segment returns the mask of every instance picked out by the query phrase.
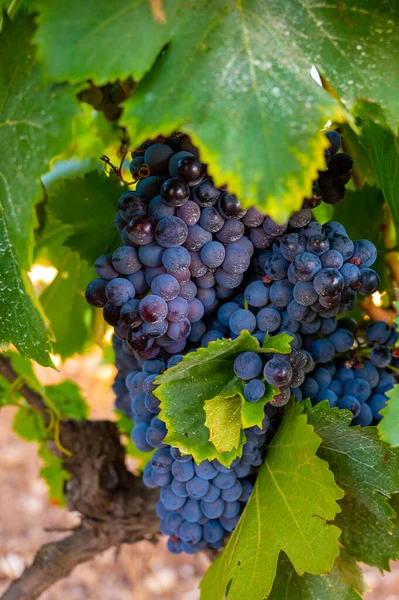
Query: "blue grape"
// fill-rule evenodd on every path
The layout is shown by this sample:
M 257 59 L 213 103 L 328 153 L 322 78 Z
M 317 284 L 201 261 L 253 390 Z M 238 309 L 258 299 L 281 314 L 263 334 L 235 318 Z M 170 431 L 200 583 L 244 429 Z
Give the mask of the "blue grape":
M 386 322 L 382 321 L 376 321 L 367 327 L 366 332 L 366 336 L 369 341 L 374 343 L 381 344 L 381 345 L 386 344 L 391 334 L 391 328 Z
M 179 497 L 183 498 L 187 498 L 188 497 L 188 493 L 186 489 L 186 482 L 182 482 L 174 478 L 171 484 L 171 488 L 174 494 Z
M 287 307 L 287 312 L 290 318 L 300 322 L 304 320 L 309 313 L 309 308 L 306 306 L 300 305 L 296 300 L 292 300 Z
M 183 272 L 190 267 L 191 263 L 191 256 L 187 249 L 181 246 L 176 246 L 176 247 L 165 249 L 162 255 L 162 263 L 165 268 L 170 274 L 179 273 Z
M 157 488 L 157 484 L 153 482 L 152 475 L 152 468 L 150 463 L 146 463 L 148 464 L 144 468 L 142 480 L 143 478 L 143 483 L 148 487 L 153 489 Z
M 334 296 L 341 292 L 344 286 L 344 282 L 343 277 L 340 272 L 336 269 L 330 268 L 325 268 L 318 272 L 315 277 L 313 282 L 316 292 L 321 296 Z
M 355 417 L 356 418 L 359 414 L 361 409 L 361 405 L 359 401 L 354 397 L 350 396 L 345 396 L 338 400 L 338 407 L 341 409 L 346 409 L 352 412 L 354 418 Z
M 264 396 L 266 389 L 264 382 L 258 379 L 253 379 L 247 383 L 244 387 L 243 395 L 246 400 L 250 402 L 256 402 Z
M 218 499 L 221 493 L 221 489 L 219 488 L 211 482 L 210 483 L 209 488 L 207 493 L 202 497 L 202 501 L 207 502 L 213 502 Z
M 311 347 L 311 353 L 313 358 L 315 362 L 324 363 L 331 361 L 334 357 L 335 353 L 335 349 L 333 345 L 328 340 L 321 339 L 314 341 Z
M 330 247 L 332 250 L 336 250 L 342 254 L 344 261 L 348 261 L 352 257 L 354 249 L 354 244 L 346 235 L 338 233 L 333 234 L 328 234 L 327 238 L 328 236 L 330 243 Z
M 250 257 L 248 253 L 244 248 L 239 245 L 232 244 L 228 244 L 226 248 L 225 257 L 223 264 L 223 270 L 228 273 L 235 275 L 243 273 L 248 269 L 250 262 Z
M 328 401 L 331 408 L 337 406 L 338 401 L 338 397 L 334 391 L 330 389 L 321 389 L 319 391 L 314 398 L 314 403 L 318 403 L 322 401 L 327 400 Z
M 189 302 L 189 307 L 188 318 L 192 324 L 193 323 L 197 322 L 203 317 L 204 313 L 204 306 L 203 302 L 199 299 L 195 298 Z
M 181 321 L 187 317 L 189 313 L 189 305 L 187 301 L 183 298 L 178 296 L 172 300 L 167 302 L 167 317 L 166 317 L 168 321 L 177 322 Z
M 142 422 L 135 425 L 131 433 L 131 438 L 133 442 L 138 449 L 143 452 L 148 452 L 153 449 L 148 443 L 146 439 L 146 435 L 149 425 L 150 424 Z
M 140 270 L 142 265 L 140 260 L 136 249 L 130 246 L 123 246 L 116 249 L 112 257 L 112 261 L 113 265 L 118 272 L 124 275 L 130 275 Z
M 351 262 L 355 265 L 359 267 L 360 269 L 364 268 L 369 267 L 374 263 L 377 257 L 377 252 L 376 248 L 373 243 L 367 240 L 357 240 L 354 244 L 353 252 L 351 258 Z
M 173 340 L 180 340 L 187 337 L 190 333 L 191 329 L 191 324 L 188 318 L 185 318 L 178 322 L 170 322 L 167 331 L 167 335 Z
M 317 382 L 320 389 L 324 389 L 328 388 L 332 380 L 332 376 L 328 370 L 328 369 L 321 367 L 319 367 L 312 372 L 312 376 L 315 381 Z
M 227 220 L 224 224 L 221 230 L 216 233 L 217 240 L 225 244 L 231 244 L 232 242 L 236 242 L 241 239 L 244 233 L 245 228 L 242 222 L 237 220 Z
M 188 282 L 180 286 L 180 293 L 179 295 L 189 302 L 193 300 L 195 297 L 197 293 L 197 287 L 193 281 L 189 280 Z M 191 256 L 190 254 L 190 258 L 191 260 Z
M 159 487 L 164 487 L 171 484 L 173 479 L 173 478 L 170 472 L 166 473 L 162 473 L 162 474 L 153 470 L 152 473 L 152 479 L 155 485 Z M 147 432 L 148 433 L 149 429 Z
M 240 513 L 241 507 L 239 502 L 237 501 L 225 501 L 225 508 L 223 513 L 223 517 L 226 518 L 230 519 L 235 517 Z
M 94 266 L 96 273 L 101 279 L 106 280 L 111 280 L 119 276 L 119 274 L 112 262 L 112 255 L 103 255 L 96 259 Z
M 264 265 L 264 271 L 267 277 L 274 281 L 283 279 L 287 277 L 287 274 L 289 263 L 281 254 L 272 254 L 266 258 Z
M 224 501 L 230 503 L 228 502 L 233 502 L 237 501 L 240 497 L 242 493 L 242 485 L 240 481 L 236 480 L 234 484 L 230 488 L 224 489 L 222 489 L 221 496 Z M 234 516 L 236 515 L 232 515 L 230 516 Z
M 165 519 L 165 523 L 172 535 L 179 536 L 180 528 L 184 521 L 183 517 L 177 512 L 171 511 L 173 512 L 168 512 L 164 518 Z
M 220 517 L 220 522 L 223 526 L 226 531 L 231 532 L 234 530 L 238 523 L 240 517 L 237 515 L 236 517 L 232 518 L 227 518 L 223 516 Z
M 360 282 L 361 276 L 360 269 L 352 263 L 346 263 L 339 269 L 342 275 L 344 280 L 344 287 L 350 287 L 356 290 L 360 287 L 361 283 Z
M 192 461 L 192 459 L 191 455 L 187 454 L 182 454 L 180 450 L 179 449 L 175 447 L 171 447 L 171 455 L 173 459 L 174 460 L 180 462 L 188 462 Z
M 200 225 L 196 224 L 188 227 L 187 237 L 184 243 L 185 248 L 191 252 L 196 252 L 200 251 L 203 246 L 209 242 L 212 242 L 213 237 L 212 234 L 204 229 Z
M 276 236 L 282 235 L 286 230 L 288 225 L 288 223 L 283 224 L 279 224 L 275 223 L 271 217 L 267 216 L 266 216 L 263 223 L 263 228 L 266 233 L 270 235 L 275 237 Z
M 143 320 L 147 323 L 154 324 L 164 320 L 168 313 L 168 306 L 164 299 L 159 296 L 153 294 L 145 297 L 140 301 L 139 310 L 140 315 Z
M 370 361 L 372 365 L 379 368 L 383 368 L 387 367 L 390 363 L 392 358 L 391 351 L 385 346 L 380 345 L 375 347 L 371 350 L 370 357 Z
M 253 487 L 249 480 L 243 480 L 241 481 L 242 491 L 240 498 L 239 496 L 239 501 L 243 502 L 247 502 L 249 499 L 252 492 Z
M 225 503 L 220 497 L 212 502 L 207 502 L 201 499 L 200 505 L 202 513 L 209 519 L 216 519 L 220 518 L 223 514 L 225 506 Z
M 329 318 L 323 318 L 321 322 L 320 333 L 325 334 L 323 335 L 328 335 L 332 333 L 336 330 L 337 326 L 337 320 L 334 316 Z
M 201 519 L 203 512 L 201 509 L 202 505 L 198 500 L 192 498 L 188 498 L 185 503 L 181 510 L 181 513 L 185 520 L 191 523 L 197 522 Z
M 176 213 L 179 218 L 182 219 L 187 226 L 191 226 L 195 224 L 200 220 L 201 212 L 200 208 L 193 200 L 189 200 L 183 204 L 185 205 L 178 207 Z
M 325 252 L 329 250 L 330 244 L 328 238 L 323 235 L 310 236 L 312 237 L 307 238 L 306 245 L 306 251 L 315 255 L 320 256 Z
M 174 477 L 178 480 L 182 482 L 186 482 L 190 480 L 195 475 L 194 469 L 194 465 L 192 460 L 184 462 L 179 461 L 175 461 L 172 465 L 172 473 Z
M 161 219 L 158 223 L 155 230 L 155 236 L 158 243 L 165 248 L 169 248 L 181 245 L 186 242 L 188 235 L 188 230 L 187 226 L 180 218 L 173 216 L 169 216 Z
M 285 234 L 278 238 L 277 238 L 273 247 L 276 246 L 276 250 L 282 254 L 285 259 L 289 261 L 293 261 L 296 255 L 305 252 L 305 238 L 297 233 L 288 233 L 290 234 Z
M 286 279 L 276 281 L 271 285 L 270 290 L 270 299 L 274 306 L 281 308 L 285 308 L 290 302 L 293 298 L 293 290 L 294 286 Z
M 126 279 L 119 278 L 115 278 L 107 283 L 105 290 L 105 294 L 108 301 L 117 306 L 121 306 L 127 302 L 135 297 L 135 290 L 132 284 Z
M 330 249 L 322 255 L 320 258 L 323 268 L 332 268 L 341 269 L 344 263 L 344 259 L 341 253 L 337 250 L 332 250 Z
M 201 249 L 200 253 L 201 259 L 205 265 L 211 268 L 215 268 L 219 267 L 223 263 L 225 259 L 226 253 L 224 246 L 219 242 L 215 241 L 210 241 L 204 245 Z
M 220 214 L 219 210 L 213 207 L 204 208 L 201 212 L 199 223 L 202 228 L 209 232 L 215 233 L 219 231 L 224 226 L 225 220 L 221 214 Z
M 370 295 L 377 291 L 380 283 L 379 277 L 377 273 L 373 270 L 368 268 L 360 269 L 360 279 L 361 285 L 358 290 L 360 294 L 365 295 Z
M 329 336 L 330 341 L 334 347 L 337 352 L 347 352 L 352 347 L 354 340 L 353 333 L 345 329 L 338 329 Z
M 273 333 L 280 327 L 281 321 L 281 316 L 279 312 L 275 309 L 266 307 L 259 311 L 256 317 L 256 323 L 258 328 L 263 332 Z
M 329 389 L 334 392 L 337 396 L 337 397 L 341 397 L 342 396 L 344 392 L 342 384 L 338 381 L 334 379 L 333 379 L 328 388 Z
M 245 289 L 244 295 L 245 299 L 248 303 L 248 305 L 253 306 L 259 308 L 264 306 L 268 303 L 269 297 L 269 291 L 268 287 L 263 284 L 262 281 L 254 281 L 248 285 Z
M 290 218 L 288 223 L 290 227 L 295 228 L 301 228 L 306 226 L 310 222 L 312 217 L 312 211 L 308 208 L 304 208 L 300 210 L 293 213 Z
M 159 194 L 153 197 L 148 206 L 148 213 L 154 220 L 158 222 L 162 219 L 166 217 L 171 217 L 175 215 L 175 208 L 172 206 L 168 206 L 164 200 Z
M 239 286 L 242 281 L 243 277 L 242 273 L 233 274 L 231 273 L 227 273 L 223 268 L 219 267 L 215 273 L 215 278 L 218 284 L 223 287 L 229 289 L 233 289 Z
M 237 356 L 234 362 L 234 371 L 236 375 L 242 379 L 247 380 L 256 378 L 260 374 L 262 370 L 263 365 L 262 360 L 259 355 L 253 352 L 243 352 Z
M 145 371 L 151 374 L 158 374 L 162 372 L 165 368 L 165 362 L 158 358 L 153 359 L 144 361 L 142 368 L 144 372 Z
M 150 426 L 147 430 L 146 435 L 146 439 L 149 445 L 153 448 L 160 448 L 164 446 L 163 441 L 167 433 L 167 431 L 165 423 L 156 417 L 154 417 L 151 422 Z
M 248 330 L 251 334 L 255 329 L 257 324 L 257 320 L 255 316 L 251 311 L 244 309 L 239 309 L 232 314 L 229 320 L 229 325 L 231 330 L 234 334 L 239 335 L 241 331 Z
M 151 285 L 151 290 L 153 294 L 162 298 L 166 301 L 172 300 L 178 296 L 180 290 L 180 286 L 178 282 L 174 276 L 170 274 L 161 274 L 154 278 Z
M 223 339 L 223 335 L 221 332 L 214 330 L 210 330 L 212 331 L 208 331 L 202 336 L 201 341 L 201 346 L 205 348 L 212 342 L 218 340 Z M 206 331 L 206 326 L 205 329 Z
M 205 540 L 209 543 L 214 543 L 219 541 L 223 539 L 224 535 L 224 528 L 217 519 L 211 519 L 206 522 L 203 527 L 203 536 Z
M 161 274 L 165 274 L 166 272 L 165 268 L 162 266 L 158 267 L 147 267 L 145 270 L 145 278 L 148 286 L 151 286 L 152 283 L 155 278 L 156 277 Z
M 309 377 L 307 378 L 306 378 L 301 388 L 304 396 L 306 398 L 310 398 L 311 400 L 316 397 L 317 394 L 319 390 L 319 386 L 316 380 L 310 377 Z
M 316 302 L 318 298 L 318 294 L 314 289 L 312 282 L 302 281 L 298 281 L 295 285 L 293 289 L 293 297 L 296 302 L 302 306 L 310 306 Z
M 202 526 L 195 522 L 190 522 L 186 521 L 180 526 L 179 536 L 182 541 L 186 543 L 194 544 L 200 541 L 202 537 Z
M 277 387 L 288 386 L 291 382 L 293 371 L 291 366 L 288 361 L 281 357 L 275 357 L 267 362 L 264 368 L 264 376 L 267 382 Z
M 371 425 L 373 418 L 373 414 L 371 409 L 366 402 L 361 405 L 360 411 L 357 417 L 354 418 L 352 422 L 353 425 L 359 425 L 363 427 Z
M 200 277 L 196 278 L 195 282 L 198 288 L 203 289 L 207 289 L 212 288 L 215 284 L 215 277 L 213 271 L 209 270 L 209 271 Z
M 203 479 L 208 480 L 212 479 L 216 476 L 218 472 L 217 470 L 212 463 L 207 460 L 203 460 L 199 465 L 195 464 L 194 467 L 196 475 Z
M 209 488 L 209 481 L 206 479 L 204 479 L 197 475 L 196 475 L 186 482 L 186 489 L 190 497 L 198 499 L 203 497 L 208 492 Z M 187 462 L 182 464 L 188 464 Z

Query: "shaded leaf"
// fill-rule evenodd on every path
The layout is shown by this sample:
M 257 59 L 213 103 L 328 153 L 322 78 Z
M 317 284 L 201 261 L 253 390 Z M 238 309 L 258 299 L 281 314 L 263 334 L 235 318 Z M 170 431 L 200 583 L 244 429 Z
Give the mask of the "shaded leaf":
M 266 352 L 287 354 L 291 353 L 291 348 L 290 343 L 294 338 L 290 335 L 286 333 L 282 332 L 274 336 L 270 336 L 266 333 L 262 346 L 262 350 Z
M 377 271 L 381 279 L 381 288 L 390 292 L 392 291 L 392 278 L 389 273 L 385 259 L 384 218 L 384 213 L 383 209 L 384 199 L 383 195 L 380 189 L 366 185 L 360 190 L 353 191 L 348 190 L 343 201 L 334 207 L 333 220 L 337 221 L 343 224 L 351 240 L 366 239 L 372 242 L 377 247 L 377 259 L 372 268 Z
M 341 541 L 349 552 L 357 559 L 385 569 L 391 556 L 391 545 L 385 543 L 391 534 L 395 513 L 388 501 L 391 495 L 399 491 L 399 450 L 390 447 L 379 439 L 377 427 L 349 427 L 353 416 L 347 411 L 330 408 L 327 402 L 322 402 L 311 408 L 306 404 L 309 422 L 313 424 L 317 433 L 323 440 L 317 454 L 328 462 L 338 484 L 347 493 L 341 503 L 342 513 L 338 515 L 335 522 L 343 530 Z M 374 548 L 369 534 L 379 529 Z M 357 524 L 352 522 L 355 513 Z
M 281 554 L 275 580 L 268 600 L 313 600 L 317 599 L 324 600 L 359 600 L 362 596 L 364 589 L 362 578 L 362 572 L 353 559 L 341 551 L 341 555 L 336 559 L 331 573 L 317 576 L 306 573 L 302 576 L 298 575 L 286 556 Z
M 50 191 L 48 209 L 51 215 L 63 223 L 73 227 L 65 242 L 68 247 L 75 251 L 90 264 L 94 263 L 98 256 L 112 252 L 117 246 L 121 244 L 120 237 L 115 227 L 114 222 L 119 198 L 124 190 L 122 186 L 112 178 L 93 170 L 83 177 L 64 181 L 62 186 Z
M 86 401 L 81 394 L 80 389 L 76 384 L 71 381 L 65 381 L 56 385 L 46 386 L 45 389 L 45 393 L 47 397 L 56 408 L 58 410 L 60 418 L 65 419 L 75 419 L 79 420 L 88 418 L 88 406 Z
M 46 366 L 51 366 L 49 339 L 50 335 L 32 287 L 25 274 L 31 264 L 35 220 L 34 205 L 40 198 L 40 176 L 48 170 L 50 160 L 67 147 L 71 140 L 71 120 L 78 111 L 71 89 L 65 85 L 41 88 L 41 70 L 35 59 L 30 40 L 34 30 L 33 17 L 20 10 L 12 22 L 4 15 L 0 41 L 0 200 L 0 318 L 1 344 L 13 343 L 23 356 L 29 357 Z
M 280 552 L 285 551 L 299 575 L 305 572 L 316 574 L 329 572 L 339 551 L 337 540 L 340 532 L 334 525 L 328 525 L 325 521 L 331 521 L 339 510 L 338 501 L 344 494 L 336 485 L 326 462 L 317 457 L 316 453 L 321 440 L 307 423 L 302 405 L 293 402 L 288 405 L 282 424 L 269 447 L 265 463 L 260 469 L 254 489 L 238 525 L 223 552 L 210 567 L 201 584 L 201 600 L 223 600 L 227 595 L 230 600 L 246 598 L 261 600 L 270 592 L 276 572 Z
M 60 354 L 63 360 L 75 353 L 81 353 L 90 336 L 89 322 L 92 310 L 84 299 L 84 289 L 93 277 L 92 268 L 89 268 L 86 262 L 81 260 L 78 253 L 68 250 L 64 259 L 58 266 L 59 271 L 53 282 L 45 289 L 40 298 L 44 310 L 51 324 L 55 337 L 55 341 L 53 345 L 54 352 Z

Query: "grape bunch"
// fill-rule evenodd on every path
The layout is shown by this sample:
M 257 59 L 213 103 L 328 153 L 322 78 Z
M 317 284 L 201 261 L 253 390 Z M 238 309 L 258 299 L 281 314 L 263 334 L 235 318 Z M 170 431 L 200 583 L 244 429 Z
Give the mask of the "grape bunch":
M 117 396 L 116 407 L 133 417 L 135 425 L 131 436 L 137 448 L 144 452 L 156 450 L 144 469 L 143 480 L 147 487 L 160 489 L 160 499 L 157 504 L 157 514 L 160 519 L 160 532 L 169 537 L 167 545 L 172 553 L 194 553 L 206 548 L 215 549 L 222 547 L 227 538 L 234 529 L 250 496 L 258 469 L 263 462 L 265 450 L 280 420 L 279 410 L 270 405 L 266 406 L 262 428 L 255 426 L 245 430 L 246 440 L 241 457 L 234 460 L 230 467 L 226 468 L 218 460 L 195 463 L 191 455 L 182 455 L 179 450 L 164 443 L 166 432 L 165 424 L 157 416 L 159 412 L 159 401 L 153 393 L 156 388 L 154 381 L 159 373 L 178 364 L 182 359 L 182 355 L 174 355 L 165 362 L 159 358 L 143 360 L 125 352 L 122 341 L 114 335 L 113 343 L 118 371 L 114 384 L 114 390 Z
M 137 182 L 136 189 L 121 195 L 115 222 L 123 243 L 113 254 L 100 256 L 95 263 L 97 278 L 88 285 L 85 298 L 92 305 L 103 309 L 104 320 L 114 328 L 113 344 L 118 372 L 114 382 L 115 406 L 133 419 L 132 440 L 141 452 L 156 450 L 143 475 L 144 483 L 151 488 L 160 488 L 160 500 L 157 508 L 162 533 L 169 536 L 168 546 L 171 551 L 192 553 L 204 548 L 219 549 L 234 528 L 248 499 L 266 450 L 292 394 L 301 402 L 314 372 L 330 369 L 336 353 L 347 352 L 354 341 L 342 332 L 337 316 L 355 306 L 357 293 L 372 294 L 378 288 L 378 275 L 370 268 L 376 257 L 375 246 L 366 240 L 351 241 L 342 225 L 333 221 L 322 225 L 313 220 L 311 210 L 324 200 L 332 205 L 343 197 L 352 166 L 351 157 L 339 152 L 340 138 L 336 131 L 326 133 L 330 146 L 325 152 L 327 168 L 314 183 L 312 197 L 304 199 L 302 208 L 291 216 L 287 223 L 278 224 L 254 208 L 244 209 L 237 198 L 225 189 L 216 187 L 187 136 L 179 134 L 147 142 L 131 155 L 130 171 Z M 155 394 L 157 375 L 179 363 L 185 355 L 218 339 L 235 338 L 245 329 L 262 344 L 266 336 L 284 332 L 292 335 L 291 352 L 287 355 L 243 352 L 234 359 L 234 373 L 243 381 L 243 394 L 246 401 L 255 403 L 264 396 L 268 384 L 277 389 L 272 401 L 265 406 L 262 427 L 246 428 L 242 455 L 227 468 L 217 461 L 196 464 L 193 457 L 165 444 L 166 425 L 159 417 L 159 401 Z
M 115 222 L 123 244 L 111 255 L 102 255 L 95 262 L 97 277 L 86 289 L 86 300 L 95 307 L 102 307 L 105 321 L 114 327 L 117 336 L 125 340 L 135 352 L 146 358 L 155 358 L 162 347 L 172 355 L 183 351 L 188 341 L 196 343 L 199 334 L 207 333 L 202 318 L 216 313 L 221 302 L 233 295 L 249 276 L 251 258 L 256 260 L 267 247 L 270 253 L 281 257 L 278 278 L 284 271 L 285 260 L 292 261 L 299 252 L 305 262 L 308 249 L 315 253 L 312 272 L 317 273 L 321 252 L 330 247 L 330 242 L 313 238 L 320 232 L 316 223 L 311 222 L 311 209 L 322 201 L 323 196 L 316 181 L 312 198 L 304 199 L 304 208 L 293 214 L 286 225 L 278 225 L 254 208 L 244 210 L 237 198 L 222 188 L 216 188 L 187 136 L 175 135 L 170 138 L 159 138 L 156 143 L 147 142 L 132 154 L 130 169 L 137 182 L 136 189 L 122 194 Z M 328 170 L 337 157 L 348 156 L 337 152 L 340 145 L 339 133 L 329 131 Z M 272 294 L 282 295 L 286 283 L 279 282 L 274 286 Z M 322 271 L 320 286 L 325 289 L 328 272 Z M 331 247 L 344 245 L 343 240 L 333 239 Z M 320 306 L 320 312 L 329 308 L 327 298 Z M 302 268 L 297 259 L 292 277 Z M 348 304 L 352 297 L 348 291 L 342 302 Z M 335 288 L 330 286 L 331 293 L 339 289 L 339 282 Z
M 367 327 L 364 339 L 355 340 L 358 328 L 355 320 L 344 318 L 338 322 L 338 327 L 332 336 L 334 344 L 341 354 L 336 357 L 334 361 L 330 361 L 315 369 L 305 380 L 301 387 L 303 398 L 310 398 L 313 405 L 324 400 L 328 400 L 330 406 L 350 410 L 353 414 L 352 424 L 364 426 L 371 425 L 381 419 L 380 411 L 385 407 L 387 399 L 386 392 L 393 387 L 397 379 L 396 371 L 398 360 L 398 352 L 394 347 L 399 338 L 398 333 L 385 322 L 381 321 L 373 322 Z

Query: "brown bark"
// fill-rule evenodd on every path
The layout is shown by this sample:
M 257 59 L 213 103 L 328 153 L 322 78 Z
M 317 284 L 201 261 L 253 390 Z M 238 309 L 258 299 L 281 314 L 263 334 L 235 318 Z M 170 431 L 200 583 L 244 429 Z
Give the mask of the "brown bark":
M 60 422 L 60 439 L 62 446 L 71 452 L 71 456 L 66 456 L 51 442 L 50 449 L 63 460 L 65 467 L 72 477 L 66 484 L 67 509 L 80 512 L 81 524 L 71 535 L 59 541 L 46 544 L 40 548 L 33 562 L 18 579 L 14 581 L 2 596 L 2 600 L 35 600 L 45 590 L 58 580 L 68 575 L 76 565 L 91 559 L 108 548 L 125 543 L 134 543 L 143 539 L 155 540 L 159 528 L 155 508 L 158 497 L 156 491 L 145 487 L 141 479 L 129 472 L 125 465 L 125 455 L 116 425 L 108 421 L 69 421 Z M 45 406 L 41 396 L 25 385 L 19 390 L 31 405 L 41 411 Z M 0 373 L 13 382 L 17 377 L 9 361 L 2 356 L 0 360 Z

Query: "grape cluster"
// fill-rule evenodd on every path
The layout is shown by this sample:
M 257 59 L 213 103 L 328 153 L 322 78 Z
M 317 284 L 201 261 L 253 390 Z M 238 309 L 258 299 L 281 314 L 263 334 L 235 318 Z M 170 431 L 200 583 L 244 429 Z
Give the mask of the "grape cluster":
M 351 241 L 340 223 L 330 222 L 323 226 L 312 220 L 311 210 L 324 200 L 332 205 L 343 197 L 352 166 L 351 157 L 339 151 L 340 138 L 337 132 L 327 132 L 330 148 L 325 152 L 327 168 L 314 183 L 312 197 L 304 200 L 302 209 L 293 214 L 287 223 L 280 225 L 254 208 L 244 210 L 237 198 L 224 189 L 215 187 L 189 138 L 178 134 L 146 143 L 133 153 L 130 169 L 137 186 L 121 196 L 115 222 L 123 243 L 113 254 L 100 256 L 94 265 L 98 277 L 87 286 L 86 299 L 91 305 L 102 308 L 104 319 L 116 331 L 113 341 L 118 371 L 114 384 L 116 407 L 133 418 L 132 441 L 144 452 L 156 449 L 145 469 L 143 479 L 147 486 L 161 489 L 157 511 L 171 551 L 192 553 L 204 548 L 219 548 L 235 526 L 248 499 L 266 448 L 282 416 L 283 408 L 293 392 L 298 401 L 303 399 L 316 363 L 330 366 L 336 352 L 344 352 L 348 349 L 336 317 L 354 306 L 357 292 L 370 295 L 378 288 L 378 275 L 369 268 L 375 259 L 375 248 L 368 240 Z M 234 371 L 244 384 L 244 397 L 249 402 L 256 402 L 264 396 L 267 383 L 279 390 L 271 402 L 265 406 L 262 427 L 248 428 L 242 455 L 228 469 L 217 461 L 195 464 L 193 457 L 163 443 L 167 432 L 165 423 L 159 419 L 159 402 L 155 394 L 157 376 L 180 362 L 185 354 L 218 339 L 236 337 L 246 329 L 262 344 L 266 335 L 287 332 L 292 336 L 291 351 L 288 355 L 245 352 L 235 358 Z
M 153 393 L 156 387 L 154 381 L 158 374 L 180 362 L 183 358 L 180 354 L 169 357 L 166 363 L 160 358 L 142 360 L 125 352 L 122 341 L 114 336 L 113 343 L 118 371 L 114 384 L 116 396 L 116 407 L 133 417 L 135 425 L 131 435 L 135 445 L 143 452 L 156 450 L 144 469 L 143 480 L 148 487 L 161 489 L 156 511 L 160 519 L 160 531 L 169 537 L 168 548 L 173 553 L 183 552 L 191 554 L 207 548 L 219 549 L 235 527 L 250 496 L 258 468 L 263 464 L 265 449 L 271 438 L 280 418 L 278 409 L 266 405 L 262 428 L 255 426 L 245 430 L 246 438 L 242 455 L 227 468 L 218 461 L 195 463 L 191 455 L 182 455 L 179 450 L 164 443 L 166 432 L 165 424 L 156 417 L 159 413 L 159 401 Z
M 353 425 L 367 426 L 381 419 L 380 412 L 386 404 L 387 399 L 386 392 L 393 387 L 397 378 L 396 371 L 391 371 L 390 366 L 396 368 L 398 361 L 397 352 L 394 347 L 399 337 L 395 329 L 391 328 L 387 323 L 380 321 L 371 323 L 367 328 L 363 339 L 355 339 L 357 332 L 357 323 L 351 319 L 345 318 L 338 322 L 338 327 L 332 336 L 335 346 L 341 354 L 336 357 L 334 361 L 330 361 L 315 369 L 305 380 L 301 387 L 301 391 L 304 398 L 310 398 L 314 405 L 326 399 L 331 406 L 349 410 L 353 413 Z
M 334 274 L 325 268 L 319 275 L 320 255 L 330 248 L 345 246 L 338 230 L 325 241 L 322 230 L 311 219 L 311 209 L 322 201 L 323 196 L 316 181 L 312 198 L 305 199 L 303 208 L 292 216 L 286 225 L 278 225 L 254 208 L 244 210 L 237 198 L 221 188 L 216 188 L 187 136 L 176 135 L 161 141 L 144 143 L 140 149 L 132 153 L 131 172 L 138 181 L 135 190 L 124 193 L 120 199 L 116 222 L 123 244 L 111 255 L 100 256 L 94 265 L 98 278 L 90 283 L 86 291 L 86 300 L 94 306 L 102 307 L 105 321 L 115 327 L 116 335 L 125 340 L 134 351 L 145 358 L 155 358 L 162 347 L 171 354 L 182 352 L 188 342 L 195 342 L 206 333 L 204 344 L 210 336 L 202 319 L 216 313 L 220 303 L 231 296 L 248 276 L 251 259 L 263 261 L 265 248 L 271 248 L 265 277 L 275 273 L 275 285 L 270 288 L 272 306 L 280 307 L 292 288 L 291 280 L 308 283 L 316 276 L 321 292 L 315 296 L 318 303 L 314 310 L 323 311 L 333 310 L 329 303 L 336 302 L 341 283 L 329 280 Z M 327 152 L 328 170 L 320 175 L 320 182 L 337 157 L 348 156 L 337 152 L 340 145 L 339 133 L 329 131 L 330 148 Z M 309 312 L 308 305 L 298 311 L 292 303 L 290 310 L 293 318 Z M 350 303 L 352 296 L 349 291 L 341 300 L 346 306 Z M 329 294 L 334 300 L 324 299 L 324 292 L 329 284 Z M 308 260 L 311 252 L 312 267 L 303 267 L 304 261 Z M 295 259 L 288 275 L 286 268 Z M 277 281 L 289 277 L 288 281 Z

